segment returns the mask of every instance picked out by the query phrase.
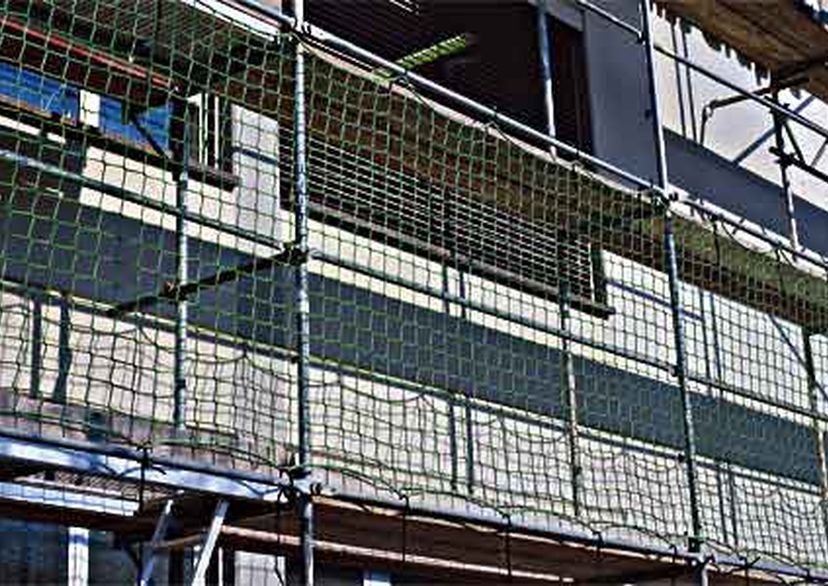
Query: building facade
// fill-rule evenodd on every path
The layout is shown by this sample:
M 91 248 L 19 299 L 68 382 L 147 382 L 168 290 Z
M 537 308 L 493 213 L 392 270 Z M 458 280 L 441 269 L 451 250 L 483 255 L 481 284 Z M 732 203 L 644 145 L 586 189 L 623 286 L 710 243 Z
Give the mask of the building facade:
M 305 1 L 274 5 L 245 0 L 24 0 L 6 3 L 0 34 L 0 449 L 1 583 L 88 583 L 391 584 L 828 580 L 828 474 L 824 428 L 828 371 L 828 202 L 823 193 L 825 144 L 821 44 L 828 44 L 821 7 L 781 0 L 761 9 L 733 2 L 642 4 L 631 0 L 449 3 L 426 0 Z

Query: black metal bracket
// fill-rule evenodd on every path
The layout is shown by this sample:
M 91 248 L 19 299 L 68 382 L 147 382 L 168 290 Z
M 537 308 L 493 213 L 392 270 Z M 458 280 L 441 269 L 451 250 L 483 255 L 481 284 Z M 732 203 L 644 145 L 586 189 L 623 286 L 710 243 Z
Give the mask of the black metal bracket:
M 187 299 L 191 295 L 203 289 L 214 287 L 239 280 L 241 277 L 263 271 L 279 265 L 289 265 L 293 266 L 306 262 L 311 255 L 309 251 L 301 251 L 292 244 L 286 244 L 280 252 L 268 257 L 259 257 L 231 268 L 219 271 L 206 277 L 182 285 L 171 281 L 166 283 L 160 291 L 119 304 L 107 310 L 106 315 L 110 317 L 118 317 L 136 311 L 141 311 L 153 306 L 162 301 L 175 302 Z
M 155 139 L 142 123 L 139 119 L 135 109 L 131 107 L 128 103 L 123 102 L 123 106 L 127 111 L 129 120 L 147 141 L 158 156 L 162 158 L 166 162 L 171 163 L 175 163 L 170 155 Z
M 780 150 L 775 147 L 771 147 L 769 150 L 773 155 L 777 156 L 781 164 L 792 165 L 803 171 L 824 182 L 828 183 L 828 174 L 817 169 L 805 161 L 801 160 L 797 157 Z

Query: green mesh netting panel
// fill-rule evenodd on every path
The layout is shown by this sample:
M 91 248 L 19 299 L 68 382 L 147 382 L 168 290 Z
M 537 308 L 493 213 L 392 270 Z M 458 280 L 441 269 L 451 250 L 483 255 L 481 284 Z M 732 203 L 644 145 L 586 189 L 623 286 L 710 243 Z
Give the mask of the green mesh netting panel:
M 310 430 L 313 471 L 321 481 L 344 492 L 498 516 L 505 520 L 685 547 L 692 528 L 683 418 L 664 244 L 666 207 L 653 194 L 633 191 L 505 132 L 494 120 L 476 120 L 375 66 L 342 57 L 317 44 L 307 47 L 310 345 Z M 293 63 L 296 39 L 251 13 L 174 0 L 5 2 L 0 37 L 0 395 L 3 427 L 38 435 L 140 446 L 159 454 L 269 472 L 294 466 L 297 437 L 296 323 L 293 240 Z M 697 450 L 699 509 L 705 546 L 816 567 L 828 563 L 825 478 L 821 465 L 828 346 L 825 271 L 779 254 L 767 243 L 746 240 L 716 219 L 687 216 L 677 203 L 674 211 L 688 379 Z

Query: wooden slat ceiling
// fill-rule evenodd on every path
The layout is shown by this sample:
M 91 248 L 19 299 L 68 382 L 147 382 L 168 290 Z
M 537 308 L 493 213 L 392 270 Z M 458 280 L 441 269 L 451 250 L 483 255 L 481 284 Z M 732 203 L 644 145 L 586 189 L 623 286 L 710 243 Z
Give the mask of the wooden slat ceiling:
M 775 79 L 783 80 L 798 75 L 805 74 L 809 80 L 803 87 L 821 100 L 828 100 L 828 30 L 814 19 L 811 10 L 796 0 L 656 0 L 657 4 L 693 24 L 706 33 L 713 36 L 769 71 Z

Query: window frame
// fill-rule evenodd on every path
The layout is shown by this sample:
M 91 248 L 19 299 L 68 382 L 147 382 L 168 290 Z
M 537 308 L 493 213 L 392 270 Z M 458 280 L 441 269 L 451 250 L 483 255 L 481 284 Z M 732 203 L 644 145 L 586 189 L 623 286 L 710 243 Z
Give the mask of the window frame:
M 61 86 L 74 92 L 76 101 L 74 114 L 70 116 L 62 115 L 55 111 L 43 108 L 29 100 L 22 99 L 0 92 L 0 116 L 76 142 L 155 167 L 164 168 L 169 165 L 168 156 L 157 152 L 149 142 L 131 139 L 126 133 L 107 131 L 103 122 L 100 101 L 96 112 L 84 111 L 84 95 L 93 96 L 99 100 L 110 100 L 123 106 L 123 102 L 117 98 L 96 93 L 18 64 L 0 60 L 0 67 L 7 66 Z M 228 117 L 224 121 L 228 135 L 222 143 L 225 150 L 215 158 L 221 164 L 213 167 L 198 160 L 190 160 L 188 168 L 193 179 L 224 190 L 234 190 L 240 183 L 240 178 L 232 170 L 232 118 L 230 114 L 230 101 L 226 100 Z M 122 126 L 131 127 L 133 123 L 119 121 Z M 96 118 L 96 123 L 90 123 L 83 118 Z
M 315 201 L 311 192 L 311 216 L 321 221 L 334 224 L 361 235 L 379 237 L 387 244 L 442 262 L 446 265 L 543 298 L 560 300 L 560 283 L 573 277 L 584 282 L 589 281 L 590 297 L 572 295 L 569 300 L 573 308 L 598 317 L 608 317 L 615 312 L 608 304 L 609 299 L 604 271 L 602 251 L 584 239 L 582 244 L 562 244 L 559 249 L 565 246 L 584 246 L 583 254 L 589 267 L 588 278 L 569 270 L 567 262 L 556 260 L 548 272 L 557 274 L 558 286 L 521 277 L 520 273 L 508 271 L 494 265 L 487 267 L 473 259 L 460 259 L 449 249 L 439 249 L 404 235 L 351 214 L 342 214 L 333 206 Z M 581 77 L 577 88 L 573 88 L 569 101 L 578 111 L 571 112 L 571 118 L 576 128 L 573 146 L 585 151 L 591 151 L 593 138 L 589 97 L 587 65 L 582 32 L 549 11 L 547 15 L 550 33 L 562 27 L 569 29 L 568 48 L 579 53 L 580 63 L 569 63 Z M 527 2 L 525 7 L 528 11 L 525 16 L 533 34 L 527 35 L 527 52 L 531 52 L 532 58 L 539 60 L 539 39 L 536 33 L 535 8 Z M 542 94 L 542 82 L 539 62 L 537 67 L 530 72 L 534 80 L 532 84 L 537 91 L 537 105 L 544 121 L 540 131 L 546 133 L 545 110 Z M 450 115 L 456 115 L 462 119 L 475 119 L 476 114 L 467 112 L 455 104 L 448 104 L 440 96 L 428 94 L 431 99 Z M 464 95 L 469 95 L 462 89 L 434 78 L 416 66 L 413 70 Z M 309 1 L 308 20 L 315 23 L 314 6 L 324 6 L 324 0 Z M 520 141 L 530 146 L 548 148 L 532 138 L 520 137 Z M 360 41 L 345 34 L 334 27 L 332 31 L 354 42 Z M 545 230 L 540 223 L 536 227 L 539 233 Z M 422 51 L 424 47 L 413 47 L 413 51 Z M 392 55 L 385 54 L 385 58 L 394 59 Z M 507 220 L 510 215 L 501 210 Z M 400 53 L 399 45 L 392 48 Z M 559 114 L 556 101 L 556 119 Z M 571 53 L 564 58 L 572 59 Z M 350 22 L 344 17 L 342 22 Z

